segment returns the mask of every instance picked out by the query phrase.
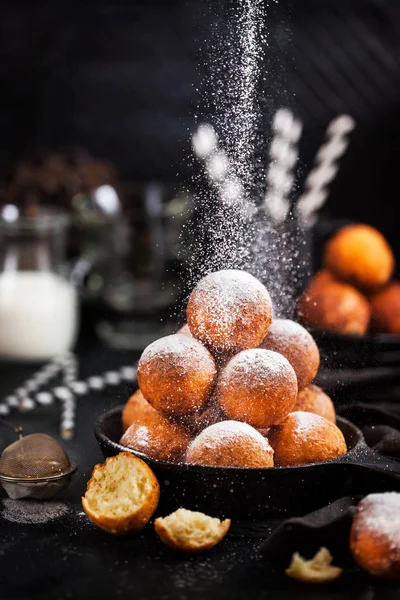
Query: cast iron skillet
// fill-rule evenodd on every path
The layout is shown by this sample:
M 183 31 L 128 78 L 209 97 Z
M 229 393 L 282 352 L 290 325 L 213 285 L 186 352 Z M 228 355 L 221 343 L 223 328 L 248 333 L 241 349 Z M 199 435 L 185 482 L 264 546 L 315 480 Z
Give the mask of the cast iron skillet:
M 122 434 L 121 423 L 122 405 L 105 413 L 96 421 L 94 432 L 100 447 L 105 457 L 113 456 L 122 451 L 128 451 L 144 460 L 152 469 L 158 478 L 161 488 L 160 510 L 174 510 L 181 507 L 200 510 L 219 517 L 229 517 L 244 521 L 261 520 L 273 515 L 290 514 L 304 514 L 342 496 L 400 489 L 400 463 L 377 454 L 367 446 L 361 431 L 348 420 L 338 417 L 337 422 L 345 437 L 349 450 L 345 456 L 330 461 L 297 467 L 260 469 L 233 468 L 178 464 L 154 460 L 141 453 L 125 448 L 118 443 Z

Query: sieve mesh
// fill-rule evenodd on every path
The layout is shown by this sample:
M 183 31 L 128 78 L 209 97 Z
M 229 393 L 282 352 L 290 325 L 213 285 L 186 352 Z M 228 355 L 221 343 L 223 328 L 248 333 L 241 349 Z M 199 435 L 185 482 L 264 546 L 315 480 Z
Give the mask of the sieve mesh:
M 68 456 L 58 442 L 48 435 L 42 434 L 31 434 L 18 440 L 10 445 L 4 450 L 0 459 L 0 475 L 16 478 L 27 478 L 32 479 L 48 477 L 62 474 L 68 471 L 71 465 Z

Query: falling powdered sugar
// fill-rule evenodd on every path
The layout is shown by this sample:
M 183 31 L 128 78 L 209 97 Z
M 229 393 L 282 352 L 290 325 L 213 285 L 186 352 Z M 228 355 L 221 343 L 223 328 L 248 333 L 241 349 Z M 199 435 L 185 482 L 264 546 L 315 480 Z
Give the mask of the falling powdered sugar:
M 194 175 L 197 180 L 193 188 L 199 190 L 196 200 L 196 217 L 184 228 L 185 252 L 190 244 L 188 271 L 191 285 L 204 274 L 223 269 L 245 269 L 265 283 L 273 299 L 277 315 L 290 317 L 294 315 L 297 296 L 303 287 L 303 280 L 309 270 L 309 240 L 302 228 L 297 227 L 295 219 L 289 218 L 279 231 L 274 229 L 262 205 L 265 194 L 265 137 L 259 133 L 266 130 L 266 115 L 273 111 L 275 102 L 282 107 L 282 97 L 273 98 L 277 90 L 283 91 L 282 84 L 272 90 L 266 86 L 265 76 L 274 61 L 269 43 L 270 32 L 267 25 L 270 11 L 274 11 L 273 3 L 262 0 L 243 0 L 231 3 L 208 3 L 211 7 L 209 36 L 204 41 L 203 47 L 209 58 L 208 73 L 199 92 L 200 104 L 196 119 L 199 125 L 194 144 L 195 153 L 202 161 L 208 152 L 205 170 L 210 186 L 205 186 L 202 175 Z M 279 83 L 280 71 L 273 67 L 273 79 Z M 281 28 L 279 38 L 285 34 Z M 207 122 L 201 123 L 206 116 Z
M 62 502 L 50 502 L 44 501 L 40 502 L 29 500 L 21 500 L 3 499 L 1 509 L 1 516 L 8 521 L 21 524 L 39 525 L 54 521 L 62 517 L 67 514 L 69 510 L 67 505 Z
M 213 3 L 213 17 L 209 20 L 215 24 L 211 26 L 212 36 L 205 42 L 208 47 L 210 75 L 203 84 L 208 87 L 202 90 L 201 102 L 212 103 L 207 113 L 212 115 L 212 123 L 221 134 L 224 151 L 212 157 L 211 176 L 219 181 L 218 204 L 214 202 L 213 190 L 208 194 L 203 188 L 201 202 L 203 207 L 208 204 L 210 209 L 202 215 L 202 230 L 194 238 L 192 270 L 202 274 L 224 268 L 245 268 L 249 262 L 250 246 L 248 237 L 252 235 L 251 216 L 256 210 L 253 199 L 255 161 L 254 156 L 254 142 L 261 117 L 260 109 L 259 82 L 262 71 L 264 49 L 263 38 L 265 20 L 263 0 L 245 0 L 224 6 L 220 3 Z M 204 238 L 205 246 L 198 244 L 200 238 Z M 218 178 L 227 171 L 221 182 Z M 220 17 L 215 18 L 215 13 L 220 13 Z

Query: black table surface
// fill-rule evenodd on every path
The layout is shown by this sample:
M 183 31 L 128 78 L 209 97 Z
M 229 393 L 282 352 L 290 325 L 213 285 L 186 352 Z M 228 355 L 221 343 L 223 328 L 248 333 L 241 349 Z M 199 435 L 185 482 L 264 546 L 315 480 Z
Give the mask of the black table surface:
M 320 600 L 370 600 L 374 599 L 395 600 L 400 599 L 400 585 L 373 579 L 355 569 L 347 572 L 336 583 L 317 587 L 302 585 L 291 580 L 264 559 L 258 549 L 263 539 L 279 522 L 266 519 L 261 535 L 245 534 L 233 524 L 231 532 L 223 542 L 207 553 L 191 557 L 179 554 L 162 545 L 155 534 L 151 522 L 140 535 L 124 538 L 116 538 L 101 531 L 91 524 L 83 512 L 80 500 L 93 467 L 102 457 L 93 434 L 93 421 L 101 412 L 125 401 L 133 389 L 133 385 L 128 383 L 79 399 L 77 425 L 74 439 L 63 445 L 80 467 L 70 487 L 55 500 L 62 503 L 66 511 L 59 519 L 43 524 L 26 524 L 10 521 L 6 508 L 8 502 L 4 494 L 0 497 L 0 596 L 2 600 L 28 598 L 54 600 L 73 598 L 134 598 L 138 600 L 160 599 L 165 600 L 227 599 Z M 105 370 L 136 362 L 137 355 L 130 353 L 120 353 L 103 349 L 94 343 L 81 345 L 79 352 L 81 377 L 101 373 Z M 57 437 L 59 421 L 58 405 L 40 407 L 31 413 L 13 416 L 14 423 L 24 425 L 25 433 L 44 432 Z M 16 365 L 0 364 L 0 390 L 2 396 L 12 391 L 34 369 Z M 0 435 L 0 450 L 13 439 L 2 427 Z

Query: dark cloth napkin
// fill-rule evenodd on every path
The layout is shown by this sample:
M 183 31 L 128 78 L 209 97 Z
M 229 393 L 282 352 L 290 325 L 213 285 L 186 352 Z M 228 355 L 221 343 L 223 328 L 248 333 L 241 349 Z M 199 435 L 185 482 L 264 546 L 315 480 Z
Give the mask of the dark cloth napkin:
M 373 425 L 362 428 L 367 444 L 377 452 L 388 457 L 391 457 L 400 460 L 400 431 L 386 425 Z
M 329 549 L 334 558 L 335 564 L 342 566 L 348 566 L 354 564 L 349 547 L 349 538 L 353 515 L 361 496 L 347 496 L 303 517 L 290 518 L 279 525 L 262 545 L 261 550 L 267 558 L 273 562 L 287 567 L 294 552 L 298 552 L 306 558 L 311 558 L 323 545 Z M 355 403 L 338 409 L 338 414 L 348 419 L 361 428 L 368 445 L 377 452 L 388 457 L 400 460 L 400 403 L 382 403 L 378 404 L 362 403 Z
M 337 409 L 339 415 L 346 418 L 359 426 L 362 430 L 367 443 L 372 449 L 385 456 L 397 459 L 400 459 L 400 403 L 388 403 L 374 404 L 366 403 L 357 403 Z
M 343 497 L 328 505 L 303 517 L 290 518 L 281 524 L 260 547 L 261 552 L 273 563 L 287 567 L 294 552 L 298 552 L 307 559 L 311 558 L 323 545 L 328 548 L 334 558 L 335 565 L 346 566 L 353 564 L 353 560 L 349 548 L 349 538 L 352 521 L 355 509 L 361 497 L 357 497 Z

